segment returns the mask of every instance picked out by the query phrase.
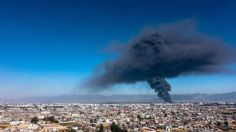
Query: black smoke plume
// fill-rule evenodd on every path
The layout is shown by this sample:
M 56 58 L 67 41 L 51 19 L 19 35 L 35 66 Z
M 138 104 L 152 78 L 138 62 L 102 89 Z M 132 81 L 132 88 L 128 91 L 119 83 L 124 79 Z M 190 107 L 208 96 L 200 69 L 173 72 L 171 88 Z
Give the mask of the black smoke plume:
M 171 90 L 170 84 L 165 80 L 163 78 L 157 77 L 151 77 L 153 78 L 149 78 L 147 81 L 150 85 L 151 88 L 155 90 L 154 91 L 158 93 L 158 96 L 164 100 L 166 102 L 172 102 L 171 98 L 168 92 L 169 91 Z
M 182 22 L 160 26 L 159 28 L 147 31 L 124 46 L 120 52 L 120 56 L 115 60 L 105 62 L 103 66 L 88 80 L 82 86 L 98 89 L 107 88 L 115 84 L 124 83 L 134 83 L 140 81 L 147 81 L 151 88 L 155 90 L 160 98 L 167 102 L 172 102 L 171 98 L 168 92 L 171 90 L 170 84 L 164 79 L 169 78 L 173 78 L 181 75 L 196 74 L 209 74 L 225 71 L 225 64 L 233 63 L 233 50 L 221 41 L 202 34 L 196 30 L 194 22 L 190 21 L 184 21 Z

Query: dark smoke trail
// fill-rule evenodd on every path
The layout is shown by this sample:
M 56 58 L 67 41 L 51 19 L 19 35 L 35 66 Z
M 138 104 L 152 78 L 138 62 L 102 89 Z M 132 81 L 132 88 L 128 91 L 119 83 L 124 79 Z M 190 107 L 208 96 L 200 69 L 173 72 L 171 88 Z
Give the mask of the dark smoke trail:
M 172 100 L 168 92 L 169 91 L 171 90 L 171 86 L 170 85 L 167 81 L 162 78 L 158 77 L 153 77 L 147 80 L 147 81 L 150 85 L 151 88 L 155 90 L 155 92 L 158 92 L 158 96 L 164 100 L 166 102 L 172 102 Z
M 158 96 L 168 102 L 172 102 L 168 91 L 170 91 L 170 86 L 165 79 L 168 78 L 173 78 L 181 75 L 198 74 L 209 74 L 213 73 L 224 72 L 225 70 L 224 65 L 235 62 L 234 55 L 234 49 L 225 45 L 224 42 L 217 40 L 202 34 L 195 29 L 195 25 L 190 21 L 176 23 L 162 26 L 155 30 L 144 33 L 126 45 L 120 53 L 120 57 L 113 61 L 107 61 L 102 68 L 96 71 L 100 71 L 92 76 L 89 80 L 85 81 L 82 87 L 86 87 L 93 88 L 97 90 L 103 89 L 119 83 L 134 83 L 140 81 L 147 81 L 150 85 L 151 88 L 158 92 Z

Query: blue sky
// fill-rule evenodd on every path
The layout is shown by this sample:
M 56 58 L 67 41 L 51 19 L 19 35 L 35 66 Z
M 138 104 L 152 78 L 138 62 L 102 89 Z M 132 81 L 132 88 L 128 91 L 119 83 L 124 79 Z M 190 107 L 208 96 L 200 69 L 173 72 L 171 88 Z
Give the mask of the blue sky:
M 194 19 L 198 24 L 199 30 L 217 38 L 223 40 L 234 47 L 236 47 L 236 40 L 235 36 L 236 32 L 235 26 L 236 22 L 236 0 L 177 0 L 179 1 L 169 0 L 162 1 L 154 0 L 103 0 L 99 1 L 93 0 L 80 1 L 72 0 L 9 0 L 0 2 L 0 97 L 5 98 L 36 96 L 51 96 L 63 94 L 83 94 L 85 90 L 83 88 L 79 88 L 79 84 L 83 78 L 85 78 L 100 64 L 111 57 L 108 53 L 104 52 L 104 48 L 111 43 L 116 42 L 125 43 L 138 34 L 146 27 L 155 26 L 161 24 L 189 19 Z M 214 93 L 235 91 L 236 81 L 236 74 L 221 74 L 217 75 L 179 77 L 169 80 L 173 88 L 171 93 Z M 100 92 L 106 94 L 155 94 L 144 82 L 131 85 L 119 85 L 107 90 Z M 236 65 L 231 65 L 232 69 L 236 69 Z

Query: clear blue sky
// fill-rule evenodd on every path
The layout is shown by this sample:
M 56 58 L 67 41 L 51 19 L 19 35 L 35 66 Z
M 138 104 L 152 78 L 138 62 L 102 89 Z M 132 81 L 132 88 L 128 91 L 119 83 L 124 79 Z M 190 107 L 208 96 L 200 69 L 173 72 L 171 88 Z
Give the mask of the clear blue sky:
M 236 48 L 236 7 L 236 0 L 230 0 L 165 0 L 161 1 L 155 0 L 86 0 L 82 1 L 70 0 L 6 0 L 0 2 L 0 97 L 5 98 L 36 96 L 47 96 L 76 93 L 81 94 L 83 89 L 78 87 L 81 80 L 86 77 L 93 71 L 95 67 L 110 58 L 109 54 L 104 53 L 103 49 L 110 43 L 116 41 L 124 43 L 141 32 L 145 27 L 156 26 L 160 24 L 188 19 L 192 19 L 196 20 L 200 31 L 223 40 Z M 173 88 L 172 93 L 192 93 L 196 92 L 203 93 L 214 93 L 236 91 L 236 74 L 220 74 L 218 75 L 196 76 L 181 77 L 169 80 Z M 144 82 L 132 85 L 121 85 L 105 91 L 101 93 L 108 94 L 154 94 Z M 236 69 L 236 65 L 231 65 L 232 69 Z

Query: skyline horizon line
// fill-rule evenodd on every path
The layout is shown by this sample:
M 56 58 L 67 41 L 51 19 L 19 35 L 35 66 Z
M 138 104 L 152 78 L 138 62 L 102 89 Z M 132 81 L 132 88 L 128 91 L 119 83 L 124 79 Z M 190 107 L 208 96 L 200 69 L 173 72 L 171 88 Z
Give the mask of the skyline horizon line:
M 156 95 L 158 94 L 109 94 L 111 95 L 107 94 L 103 94 L 96 93 L 92 94 L 67 94 L 53 95 L 49 95 L 33 96 L 24 97 L 10 98 L 6 98 L 4 99 L 0 97 L 0 101 L 3 100 L 7 101 L 10 100 L 18 100 L 34 98 L 47 98 L 68 97 L 74 97 L 78 96 L 76 97 L 83 96 L 83 97 L 90 96 L 94 96 L 92 97 L 98 96 L 96 97 L 100 96 L 104 97 L 121 96 L 157 96 L 157 98 L 160 98 Z M 236 93 L 236 89 L 235 91 L 224 92 L 212 93 L 197 93 L 199 92 L 191 93 L 173 93 L 175 94 L 170 93 L 171 96 L 177 96 L 194 95 L 215 95 Z

